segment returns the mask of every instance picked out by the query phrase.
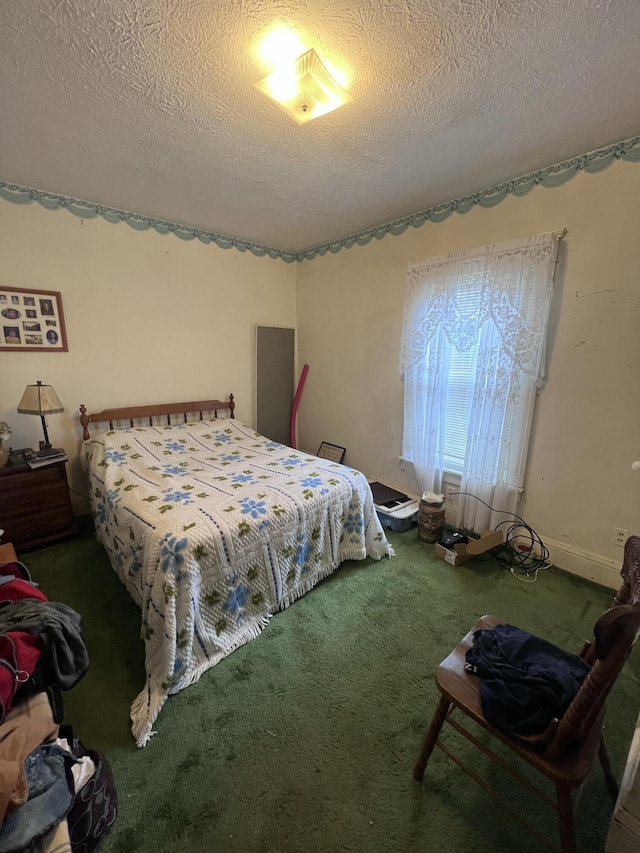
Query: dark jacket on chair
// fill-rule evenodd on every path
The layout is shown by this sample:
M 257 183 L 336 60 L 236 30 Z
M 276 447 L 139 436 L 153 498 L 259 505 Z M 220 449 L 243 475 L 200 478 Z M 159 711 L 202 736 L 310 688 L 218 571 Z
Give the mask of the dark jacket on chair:
M 562 649 L 547 641 L 509 624 L 501 624 L 490 630 L 479 630 L 474 633 L 474 645 L 466 654 L 466 670 L 481 677 L 480 693 L 483 712 L 488 722 L 502 731 L 523 735 L 539 734 L 545 730 L 554 717 L 561 717 L 574 697 L 591 667 L 583 659 Z

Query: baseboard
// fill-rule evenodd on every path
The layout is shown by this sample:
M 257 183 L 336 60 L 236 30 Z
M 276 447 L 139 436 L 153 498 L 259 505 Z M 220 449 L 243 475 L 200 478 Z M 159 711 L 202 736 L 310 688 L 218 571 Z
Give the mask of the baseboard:
M 608 559 L 600 555 L 585 551 L 560 542 L 542 537 L 542 541 L 549 550 L 552 563 L 563 570 L 577 575 L 614 590 L 618 589 L 621 583 L 620 572 L 622 566 L 623 548 L 620 549 L 620 560 L 616 561 Z
M 621 585 L 620 570 L 622 566 L 623 552 L 621 547 L 619 561 L 609 559 L 597 554 L 579 549 L 562 542 L 542 537 L 542 541 L 549 551 L 552 563 L 563 570 L 590 580 L 601 585 L 617 591 Z M 443 490 L 445 494 L 446 523 L 455 529 L 457 522 L 457 492 L 461 489 L 458 475 L 447 472 L 443 479 Z

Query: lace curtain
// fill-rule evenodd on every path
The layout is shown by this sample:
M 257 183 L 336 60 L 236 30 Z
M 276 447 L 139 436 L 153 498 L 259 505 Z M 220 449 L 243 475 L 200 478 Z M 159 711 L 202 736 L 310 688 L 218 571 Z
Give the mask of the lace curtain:
M 472 497 L 458 496 L 458 526 L 477 531 L 492 528 L 505 518 L 503 512 L 515 513 L 518 492 L 523 488 L 526 457 L 537 388 L 542 387 L 545 368 L 545 347 L 559 235 L 545 234 L 414 264 L 409 267 L 402 336 L 401 367 L 405 384 L 405 406 L 403 456 L 412 462 L 420 490 L 440 491 L 445 468 L 444 419 L 448 389 L 450 363 L 453 351 L 466 352 L 477 346 L 477 369 L 469 381 L 472 391 L 466 447 L 460 491 L 474 495 L 493 507 L 493 512 Z

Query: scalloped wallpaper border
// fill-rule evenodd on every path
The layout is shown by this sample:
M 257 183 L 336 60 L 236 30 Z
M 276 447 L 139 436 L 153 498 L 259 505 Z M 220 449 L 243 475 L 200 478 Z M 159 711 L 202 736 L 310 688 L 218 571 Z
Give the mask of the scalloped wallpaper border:
M 241 252 L 248 251 L 257 256 L 267 256 L 290 263 L 310 259 L 357 245 L 366 245 L 374 238 L 380 240 L 388 234 L 398 236 L 410 227 L 417 228 L 429 221 L 436 223 L 443 221 L 455 212 L 464 214 L 476 206 L 493 207 L 510 195 L 523 196 L 536 186 L 555 187 L 562 185 L 582 171 L 593 173 L 602 171 L 617 159 L 640 163 L 640 135 L 630 138 L 556 164 L 521 177 L 498 184 L 483 190 L 424 210 L 378 226 L 297 252 L 284 250 L 151 217 L 18 185 L 0 181 L 0 197 L 17 205 L 36 201 L 50 211 L 64 208 L 79 217 L 92 218 L 99 216 L 112 223 L 123 221 L 135 229 L 142 231 L 152 228 L 161 234 L 171 233 L 184 240 L 198 239 L 205 244 L 213 242 L 222 249 L 234 248 Z

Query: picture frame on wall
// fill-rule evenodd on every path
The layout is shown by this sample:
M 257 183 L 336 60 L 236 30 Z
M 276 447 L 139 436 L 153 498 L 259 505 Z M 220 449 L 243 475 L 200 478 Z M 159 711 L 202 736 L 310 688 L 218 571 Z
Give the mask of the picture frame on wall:
M 316 455 L 320 458 L 326 459 L 338 463 L 342 463 L 346 450 L 344 447 L 339 446 L 323 441 Z
M 68 348 L 61 295 L 59 292 L 45 290 L 10 287 L 0 285 L 0 351 L 18 351 L 67 352 Z

